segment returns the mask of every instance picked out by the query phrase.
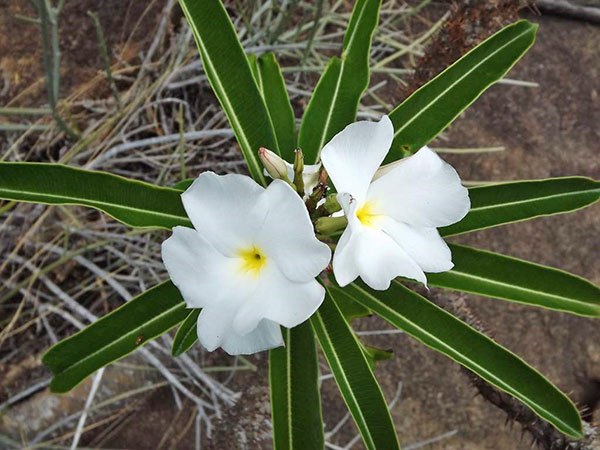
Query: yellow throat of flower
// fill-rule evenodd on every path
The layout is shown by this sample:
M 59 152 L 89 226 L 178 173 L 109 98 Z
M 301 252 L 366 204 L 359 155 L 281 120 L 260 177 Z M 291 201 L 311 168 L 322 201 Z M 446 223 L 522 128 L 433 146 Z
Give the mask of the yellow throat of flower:
M 258 276 L 261 271 L 267 263 L 267 259 L 263 252 L 255 246 L 245 249 L 240 250 L 238 254 L 241 263 L 240 266 L 240 270 L 245 273 L 249 274 L 253 276 Z
M 371 202 L 366 202 L 356 210 L 356 215 L 359 220 L 364 226 L 369 227 L 375 227 L 380 215 L 375 212 L 375 205 Z

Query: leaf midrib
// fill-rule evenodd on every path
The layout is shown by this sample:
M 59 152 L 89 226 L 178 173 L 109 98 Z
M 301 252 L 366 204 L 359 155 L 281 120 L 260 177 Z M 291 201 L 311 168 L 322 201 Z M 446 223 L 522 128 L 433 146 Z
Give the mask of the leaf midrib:
M 188 217 L 166 213 L 154 210 L 144 209 L 128 205 L 109 203 L 105 201 L 75 197 L 68 195 L 61 195 L 46 193 L 42 193 L 34 191 L 17 190 L 4 188 L 0 188 L 0 192 L 10 194 L 20 194 L 34 196 L 40 196 L 55 199 L 65 199 L 73 201 L 73 203 L 67 202 L 61 202 L 61 204 L 79 206 L 90 206 L 82 202 L 92 203 L 95 205 L 129 210 L 155 216 L 181 220 L 185 221 L 189 221 Z M 20 201 L 26 201 L 22 199 L 17 199 Z M 56 203 L 46 203 L 53 205 Z
M 341 370 L 338 371 L 342 376 L 355 405 L 354 409 L 358 411 L 362 424 L 361 428 L 366 431 L 366 435 L 368 436 L 369 444 L 369 448 L 374 449 L 376 448 L 368 426 L 359 403 L 353 391 L 350 387 L 350 383 L 346 375 L 342 365 L 338 357 L 334 347 L 331 343 L 331 339 L 326 326 L 318 310 L 315 316 L 316 316 L 325 335 L 327 341 L 327 345 L 330 347 L 331 353 L 334 358 L 336 363 Z M 365 359 L 365 363 L 368 364 L 366 361 Z
M 226 109 L 235 123 L 235 128 L 240 131 L 240 136 L 237 138 L 242 140 L 241 145 L 248 150 L 248 158 L 251 159 L 253 167 L 260 172 L 260 167 L 253 152 L 251 150 L 251 146 L 246 135 L 246 133 L 232 105 L 227 92 L 224 88 L 218 76 L 214 76 L 213 79 L 219 90 L 223 95 L 223 100 L 226 104 Z M 201 39 L 198 39 L 199 46 L 202 48 L 202 53 L 206 62 L 207 66 L 209 66 L 212 73 L 216 73 L 212 60 L 208 53 Z M 200 36 L 195 25 L 194 28 L 198 34 Z
M 323 131 L 321 135 L 317 149 L 317 156 L 315 162 L 319 160 L 321 151 L 323 147 L 326 138 L 329 134 L 329 129 L 335 108 L 336 110 L 336 102 L 339 95 L 339 92 L 346 64 L 347 56 L 352 48 L 352 44 L 358 32 L 362 18 L 368 6 L 368 0 L 365 1 L 356 21 L 356 25 L 348 41 L 347 47 L 343 51 L 338 78 L 337 79 L 333 97 L 331 103 L 331 107 L 329 108 Z
M 286 346 L 286 376 L 288 416 L 287 418 L 288 426 L 288 439 L 289 449 L 292 450 L 294 449 L 293 442 L 293 419 L 292 421 L 293 413 L 292 414 L 293 407 L 293 403 L 292 398 L 293 394 L 291 374 L 292 373 L 291 364 L 292 357 L 291 352 L 292 343 L 291 340 L 291 330 L 288 328 L 286 328 L 287 345 Z
M 478 280 L 501 287 L 507 287 L 525 293 L 533 294 L 535 296 L 541 296 L 558 300 L 561 300 L 568 304 L 570 304 L 587 307 L 593 306 L 593 304 L 579 301 L 568 297 L 564 297 L 560 295 L 546 292 L 541 292 L 537 290 L 511 284 L 479 276 L 459 270 L 453 269 L 448 273 L 452 273 L 459 277 L 462 277 L 471 280 Z M 484 292 L 471 289 L 471 290 L 462 288 L 450 288 L 473 293 L 480 294 Z M 498 296 L 500 298 L 512 301 L 517 301 L 507 297 L 503 296 Z M 432 284 L 442 287 L 449 287 L 433 282 Z M 398 281 L 393 281 L 397 284 L 401 284 Z M 522 301 L 517 302 L 525 303 L 527 302 Z M 598 304 L 595 307 L 600 308 Z
M 531 401 L 525 396 L 519 394 L 519 392 L 507 385 L 501 380 L 497 378 L 494 374 L 489 372 L 484 368 L 467 357 L 463 355 L 463 359 L 469 362 L 474 367 L 478 368 L 481 372 L 486 374 L 491 380 L 495 380 L 497 385 L 500 387 L 502 386 L 505 391 L 514 395 L 529 406 L 534 406 L 537 410 L 545 413 L 548 417 L 552 417 L 557 423 L 561 423 L 565 429 L 571 430 L 575 436 L 579 436 L 580 432 L 571 428 L 570 426 L 538 404 Z M 358 290 L 364 295 L 370 298 L 391 314 L 401 320 L 410 324 L 424 334 L 444 348 L 451 354 L 462 354 L 446 344 L 438 338 L 405 317 L 401 316 L 385 304 L 374 297 L 366 291 L 355 284 L 354 288 Z M 461 363 L 458 359 L 446 353 L 446 355 L 461 365 Z M 534 373 L 538 373 L 534 369 L 528 366 Z M 415 336 L 415 338 L 420 339 Z M 504 350 L 508 352 L 505 348 Z
M 248 151 L 245 152 L 247 162 L 252 164 L 257 174 L 263 173 L 253 152 L 245 131 L 235 111 L 232 106 L 228 93 L 224 88 L 219 77 L 214 75 L 213 79 L 219 90 L 223 94 L 222 97 L 225 104 L 226 102 L 226 114 L 235 124 L 232 128 L 239 130 L 238 140 L 241 140 L 240 145 Z M 213 74 L 217 73 L 211 58 L 201 38 L 201 35 L 193 20 L 188 20 L 188 22 L 194 30 L 197 37 L 196 41 L 200 49 L 203 61 L 209 68 L 209 69 Z M 186 16 L 191 17 L 190 11 L 187 6 L 186 2 L 179 2 L 181 6 L 186 12 Z M 264 184 L 262 179 L 258 181 Z
M 340 67 L 339 71 L 339 75 L 337 79 L 335 88 L 331 103 L 331 107 L 329 108 L 322 134 L 321 134 L 317 148 L 317 155 L 315 161 L 315 163 L 319 161 L 322 148 L 327 135 L 329 134 L 329 129 L 335 108 L 336 103 L 339 93 L 343 73 L 345 64 L 345 60 L 341 59 Z
M 407 127 L 431 107 L 441 98 L 446 95 L 448 91 L 452 89 L 461 82 L 474 71 L 477 69 L 488 60 L 517 40 L 531 31 L 531 29 L 528 29 L 523 32 L 482 59 L 473 67 L 445 89 L 445 90 L 429 102 L 426 106 L 422 108 L 401 126 L 394 134 L 394 139 Z M 461 61 L 458 59 L 457 63 Z
M 600 193 L 600 189 L 596 188 L 588 189 L 573 191 L 566 192 L 537 197 L 530 198 L 522 200 L 518 200 L 475 207 L 470 210 L 469 213 L 510 206 L 519 205 L 526 203 L 540 202 L 549 200 L 558 199 L 562 197 L 575 196 L 583 195 L 587 193 Z
M 55 367 L 51 362 L 46 362 L 46 363 L 53 373 L 56 379 L 57 378 L 68 370 L 72 370 L 80 366 L 94 357 L 99 354 L 104 353 L 104 352 L 134 335 L 138 334 L 140 330 L 152 323 L 156 322 L 163 317 L 184 306 L 184 304 L 180 303 L 172 307 L 153 317 L 154 318 L 137 327 L 108 344 L 80 359 L 77 362 L 66 367 L 55 373 Z M 131 351 L 132 351 L 140 347 L 139 346 L 135 346 Z M 149 337 L 144 340 L 145 343 L 151 338 Z
M 181 354 L 181 349 L 189 336 L 196 330 L 194 330 L 194 326 L 192 323 L 192 326 L 188 327 L 184 332 L 183 336 L 182 336 L 178 346 L 177 347 L 176 352 L 178 355 Z M 187 321 L 187 317 L 184 321 L 184 325 Z

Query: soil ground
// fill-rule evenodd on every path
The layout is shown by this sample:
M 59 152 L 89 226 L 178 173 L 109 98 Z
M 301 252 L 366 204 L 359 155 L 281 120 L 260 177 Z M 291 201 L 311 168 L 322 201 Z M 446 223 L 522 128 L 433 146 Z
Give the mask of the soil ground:
M 505 152 L 481 155 L 452 156 L 447 158 L 466 180 L 510 180 L 572 175 L 600 177 L 600 161 L 598 154 L 600 139 L 598 96 L 600 26 L 549 17 L 533 17 L 540 25 L 537 43 L 511 73 L 510 77 L 539 83 L 539 88 L 499 85 L 492 88 L 457 121 L 440 145 L 449 147 L 506 146 Z M 529 449 L 530 441 L 521 439 L 520 427 L 504 426 L 505 414 L 480 398 L 457 365 L 404 335 L 394 335 L 371 340 L 382 347 L 394 349 L 395 358 L 379 364 L 377 373 L 387 397 L 391 398 L 402 381 L 402 396 L 393 413 L 403 443 L 418 442 L 456 429 L 454 436 L 425 448 L 478 450 Z M 496 340 L 523 357 L 580 404 L 593 402 L 589 395 L 594 384 L 600 382 L 600 327 L 591 320 L 468 295 L 468 304 Z M 458 241 L 561 268 L 600 283 L 599 238 L 600 212 L 598 206 L 569 215 L 545 218 L 477 233 Z M 233 388 L 245 393 L 240 402 L 228 411 L 212 432 L 213 439 L 205 442 L 204 449 L 270 448 L 269 409 L 265 355 L 256 355 L 251 362 L 262 368 L 257 372 L 235 376 Z M 178 413 L 169 390 L 164 389 L 148 397 L 104 446 L 124 449 L 193 448 L 193 428 L 186 427 L 191 409 L 186 407 Z M 40 76 L 39 55 L 28 55 L 26 50 L 39 47 L 35 36 L 28 33 L 22 47 L 16 48 L 7 56 L 6 19 L 0 18 L 0 47 L 3 51 L 0 66 L 10 96 Z M 345 413 L 332 381 L 325 381 L 323 397 L 327 425 L 330 429 Z M 66 88 L 101 68 L 100 60 L 73 56 L 65 42 L 65 57 L 82 72 L 66 83 Z M 447 303 L 460 296 L 456 294 L 432 290 L 429 295 Z M 30 63 L 29 81 L 22 84 L 13 67 L 21 67 Z M 113 2 L 114 17 L 139 17 L 139 13 L 118 10 L 124 2 Z M 360 323 L 363 328 L 381 328 L 386 326 L 374 318 Z M 346 443 L 355 432 L 348 426 L 340 436 L 338 444 Z M 0 9 L 15 7 L 15 2 L 0 0 Z M 94 436 L 85 435 L 83 444 L 93 445 Z M 84 2 L 66 2 L 85 9 Z M 176 417 L 181 426 L 170 428 Z

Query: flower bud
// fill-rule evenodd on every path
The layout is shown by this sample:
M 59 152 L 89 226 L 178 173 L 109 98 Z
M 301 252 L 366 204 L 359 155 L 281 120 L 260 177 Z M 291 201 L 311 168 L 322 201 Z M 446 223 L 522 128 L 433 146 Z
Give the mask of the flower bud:
M 340 211 L 342 208 L 337 200 L 337 194 L 334 193 L 327 196 L 324 205 L 323 205 L 326 212 L 330 214 Z
M 295 155 L 293 167 L 294 177 L 293 182 L 295 186 L 297 191 L 302 198 L 304 196 L 305 186 L 303 173 L 304 171 L 304 159 L 302 150 L 299 148 L 295 150 Z
M 347 220 L 345 216 L 341 216 L 337 217 L 321 217 L 316 220 L 315 226 L 317 233 L 325 235 L 329 235 L 334 233 L 343 229 L 347 226 Z
M 259 157 L 265 169 L 271 178 L 276 179 L 280 179 L 289 183 L 290 183 L 286 162 L 280 157 L 273 152 L 263 147 L 258 150 Z

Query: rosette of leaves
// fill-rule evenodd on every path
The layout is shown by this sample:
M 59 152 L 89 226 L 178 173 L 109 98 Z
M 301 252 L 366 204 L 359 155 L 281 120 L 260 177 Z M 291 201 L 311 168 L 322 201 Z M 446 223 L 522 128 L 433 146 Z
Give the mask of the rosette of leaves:
M 425 345 L 454 360 L 490 384 L 514 397 L 565 435 L 576 439 L 582 437 L 582 421 L 573 403 L 546 378 L 513 353 L 404 285 L 399 279 L 385 292 L 371 290 L 359 281 L 340 289 L 333 280 L 325 280 L 326 299 L 312 318 L 298 327 L 284 330 L 286 346 L 270 351 L 269 364 L 274 446 L 277 450 L 325 448 L 318 378 L 317 347 L 324 355 L 367 449 L 389 450 L 400 447 L 396 430 L 373 371 L 374 361 L 382 355 L 360 343 L 350 323 L 353 317 L 368 313 L 376 314 Z M 298 134 L 281 71 L 273 54 L 245 55 L 224 5 L 218 0 L 179 0 L 194 34 L 206 75 L 232 127 L 252 177 L 264 186 L 266 182 L 257 154 L 258 147 L 267 147 L 290 162 L 297 146 L 303 149 L 307 164 L 317 162 L 321 147 L 356 118 L 358 103 L 369 82 L 369 56 L 372 37 L 378 22 L 380 0 L 356 0 L 345 36 L 341 56 L 332 58 L 323 72 L 302 119 Z M 57 164 L 0 162 L 0 198 L 16 201 L 93 207 L 132 227 L 171 229 L 175 225 L 190 226 L 180 199 L 181 188 L 160 187 L 98 171 L 89 171 Z M 508 26 L 485 40 L 389 112 L 396 134 L 387 162 L 408 156 L 432 140 L 491 85 L 505 75 L 534 42 L 537 26 L 523 19 Z M 168 280 L 136 297 L 78 333 L 52 347 L 42 359 L 54 374 L 51 390 L 66 393 L 99 368 L 121 358 L 152 339 L 180 325 L 173 346 L 173 355 L 181 354 L 196 342 L 195 327 L 198 311 L 187 311 L 178 290 Z M 429 275 L 430 285 L 594 318 L 600 316 L 600 290 L 588 281 L 560 270 L 465 246 L 451 245 L 455 267 L 449 272 Z M 584 177 L 567 177 L 494 184 L 469 189 L 473 208 L 461 222 L 441 230 L 444 237 L 466 233 L 541 216 L 569 212 L 591 205 L 600 198 L 600 183 Z

